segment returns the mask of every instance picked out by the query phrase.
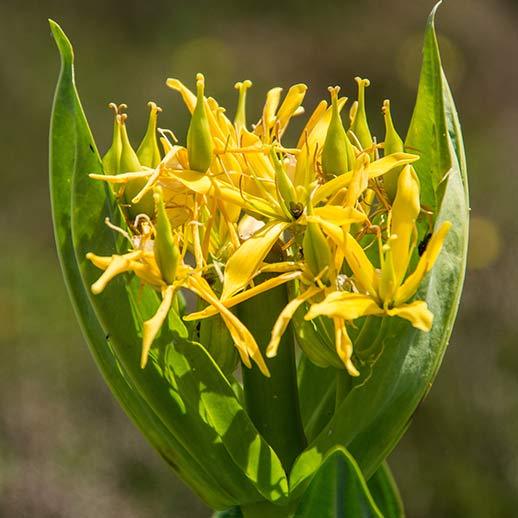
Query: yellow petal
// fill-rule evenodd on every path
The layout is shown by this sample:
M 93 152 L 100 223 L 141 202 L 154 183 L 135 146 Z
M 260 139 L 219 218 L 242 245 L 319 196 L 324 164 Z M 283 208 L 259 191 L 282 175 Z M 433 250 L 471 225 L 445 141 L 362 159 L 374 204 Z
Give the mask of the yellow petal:
M 362 193 L 367 189 L 369 177 L 368 166 L 369 168 L 370 160 L 368 154 L 363 153 L 358 156 L 354 162 L 351 180 L 348 187 L 345 202 L 347 207 L 354 207 Z
M 215 307 L 223 319 L 233 339 L 237 349 L 246 366 L 251 366 L 247 356 L 250 356 L 258 366 L 262 373 L 269 377 L 270 373 L 265 363 L 259 348 L 255 339 L 251 333 L 231 311 L 223 305 L 223 304 L 217 297 L 206 281 L 201 277 L 190 276 L 187 281 L 187 287 L 195 292 L 207 302 Z
M 247 300 L 259 294 L 301 277 L 301 272 L 297 271 L 291 271 L 272 278 L 234 296 L 221 301 L 221 302 L 225 307 L 230 308 Z M 198 320 L 212 316 L 218 313 L 218 310 L 213 306 L 208 306 L 208 307 L 200 311 L 188 315 L 184 317 L 184 320 L 189 321 Z
M 304 84 L 298 84 L 291 86 L 277 113 L 276 118 L 279 124 L 279 134 L 282 134 L 284 130 L 295 113 L 300 106 L 303 100 L 307 90 L 307 86 Z
M 326 100 L 322 100 L 317 106 L 313 112 L 300 135 L 299 140 L 297 144 L 297 148 L 301 149 L 305 143 L 306 138 L 308 138 L 310 134 L 315 127 L 318 122 L 326 112 L 328 104 Z M 328 123 L 329 123 L 330 118 L 329 116 Z M 325 133 L 324 136 L 325 139 Z
M 366 292 L 376 299 L 378 295 L 378 276 L 374 267 L 363 250 L 361 246 L 348 232 L 344 232 L 340 227 L 325 220 L 320 219 L 319 222 L 324 232 L 330 236 L 341 249 L 349 266 L 353 272 L 356 283 L 361 290 Z
M 289 223 L 279 222 L 273 222 L 268 224 L 256 234 L 242 244 L 236 252 L 231 256 L 226 265 L 224 279 L 222 294 L 222 300 L 227 299 L 246 286 L 257 272 L 266 256 L 279 238 L 281 234 L 287 227 Z
M 289 302 L 282 311 L 276 321 L 273 327 L 270 341 L 266 350 L 266 356 L 271 358 L 276 356 L 280 341 L 297 309 L 307 300 L 314 296 L 322 290 L 318 287 L 311 287 L 303 293 Z
M 370 163 L 367 169 L 369 179 L 375 178 L 383 175 L 395 167 L 402 166 L 414 162 L 419 159 L 419 156 L 406 153 L 395 153 Z M 352 170 L 339 176 L 324 184 L 317 189 L 313 197 L 313 203 L 316 204 L 343 188 L 348 186 L 352 179 L 353 175 Z
M 195 192 L 201 194 L 205 194 L 209 192 L 212 186 L 210 179 L 208 178 L 206 174 L 191 170 L 176 170 L 170 173 L 180 182 L 186 187 Z
M 141 368 L 145 367 L 147 363 L 149 351 L 153 342 L 161 328 L 170 310 L 175 289 L 171 284 L 163 292 L 162 297 L 162 301 L 155 315 L 150 319 L 144 322 L 143 329 L 143 333 L 141 359 Z
M 383 311 L 372 297 L 358 293 L 342 292 L 332 292 L 321 302 L 312 305 L 305 317 L 306 320 L 310 320 L 318 316 L 322 315 L 330 317 L 343 318 L 344 320 L 351 321 L 363 316 L 383 314 Z
M 411 322 L 414 327 L 423 331 L 427 332 L 431 330 L 433 319 L 433 315 L 427 306 L 426 302 L 422 301 L 415 301 L 409 304 L 403 304 L 391 309 L 385 311 L 390 316 L 398 316 Z
M 280 97 L 282 90 L 279 86 L 271 89 L 267 92 L 265 104 L 263 110 L 262 125 L 260 122 L 256 127 L 255 132 L 260 135 L 265 129 L 268 130 L 272 128 L 275 122 L 275 114 L 279 105 L 280 101 Z
M 448 220 L 442 223 L 439 229 L 434 232 L 423 254 L 422 255 L 414 272 L 410 275 L 396 292 L 395 303 L 398 304 L 404 302 L 414 295 L 418 288 L 425 274 L 431 270 L 441 250 L 445 238 L 452 225 Z
M 334 318 L 335 332 L 335 345 L 336 351 L 350 375 L 356 377 L 360 374 L 352 362 L 351 359 L 353 351 L 353 345 L 347 332 L 344 320 L 340 318 Z
M 408 165 L 402 171 L 399 176 L 396 197 L 392 208 L 391 229 L 391 234 L 396 237 L 392 240 L 390 245 L 392 256 L 396 285 L 400 284 L 407 270 L 411 252 L 411 243 L 414 233 L 416 220 L 420 212 L 419 187 L 419 181 L 415 172 L 412 166 Z
M 141 255 L 141 251 L 136 252 L 132 252 L 123 256 L 117 255 L 112 256 L 105 270 L 101 276 L 91 287 L 92 293 L 99 294 L 103 291 L 108 283 L 116 276 L 120 274 L 131 270 L 131 260 Z M 86 258 L 96 265 L 106 264 L 100 261 L 98 257 L 91 253 L 87 253 Z
M 366 215 L 352 207 L 343 207 L 335 205 L 327 205 L 320 207 L 313 208 L 314 215 L 323 219 L 331 222 L 336 225 L 340 226 L 349 225 L 355 223 L 361 223 L 366 220 Z

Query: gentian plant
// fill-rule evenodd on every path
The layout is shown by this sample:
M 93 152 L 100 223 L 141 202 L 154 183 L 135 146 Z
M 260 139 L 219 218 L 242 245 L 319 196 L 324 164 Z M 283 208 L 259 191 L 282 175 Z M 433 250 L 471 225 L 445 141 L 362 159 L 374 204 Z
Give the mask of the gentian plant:
M 288 143 L 284 133 L 292 118 L 302 114 L 306 85 L 293 85 L 283 98 L 280 87 L 269 90 L 262 112 L 251 125 L 246 112 L 246 95 L 251 81 L 236 83 L 239 99 L 232 119 L 213 97 L 206 97 L 204 75 L 197 74 L 195 92 L 176 79 L 167 79 L 167 86 L 179 93 L 192 118 L 183 146 L 171 130 L 156 129 L 160 108 L 151 101 L 148 127 L 141 143 L 133 148 L 126 129 L 126 105 L 109 104 L 114 113 L 113 140 L 102 159 L 88 126 L 75 86 L 72 45 L 56 23 L 50 25 L 61 56 L 61 70 L 53 108 L 50 138 L 50 180 L 56 243 L 70 296 L 92 352 L 112 392 L 143 434 L 175 471 L 219 516 L 272 517 L 402 517 L 403 507 L 385 459 L 394 448 L 435 377 L 451 333 L 463 282 L 467 244 L 468 202 L 465 160 L 458 118 L 441 64 L 434 26 L 435 7 L 426 27 L 422 69 L 413 117 L 404 140 L 393 121 L 388 100 L 382 104 L 386 132 L 377 139 L 371 134 L 365 108 L 368 80 L 357 78 L 357 101 L 348 104 L 337 86 L 315 107 L 297 141 Z

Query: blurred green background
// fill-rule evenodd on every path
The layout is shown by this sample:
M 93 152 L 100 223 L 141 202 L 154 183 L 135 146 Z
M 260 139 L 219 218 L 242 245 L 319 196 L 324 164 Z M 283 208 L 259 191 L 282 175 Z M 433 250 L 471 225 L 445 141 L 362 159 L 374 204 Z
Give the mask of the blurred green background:
M 178 95 L 164 87 L 165 78 L 173 75 L 193 85 L 195 71 L 205 71 L 208 94 L 215 96 L 233 113 L 235 101 L 234 81 L 250 78 L 255 84 L 249 95 L 249 119 L 259 117 L 260 104 L 268 87 L 303 81 L 311 88 L 305 104 L 309 112 L 319 98 L 326 97 L 328 85 L 341 84 L 345 95 L 355 96 L 353 76 L 368 76 L 373 83 L 367 94 L 374 133 L 382 135 L 381 101 L 391 97 L 394 116 L 402 133 L 407 127 L 416 92 L 423 27 L 433 2 L 400 0 L 251 2 L 105 1 L 0 1 L 0 154 L 3 158 L 2 175 L 0 289 L 0 517 L 52 518 L 127 518 L 206 517 L 209 512 L 145 442 L 114 401 L 93 364 L 68 301 L 54 249 L 47 182 L 47 144 L 48 122 L 59 63 L 46 20 L 50 16 L 61 24 L 75 45 L 78 87 L 99 147 L 103 152 L 109 144 L 111 123 L 108 101 L 125 102 L 129 105 L 129 130 L 136 143 L 144 131 L 148 100 L 154 99 L 165 109 L 159 125 L 173 129 L 184 140 L 188 117 Z M 518 174 L 512 158 L 517 137 L 518 105 L 517 91 L 518 3 L 513 0 L 448 0 L 439 12 L 438 25 L 445 68 L 452 86 L 464 128 L 471 186 L 472 228 L 469 269 L 461 308 L 449 351 L 432 392 L 417 411 L 411 428 L 390 458 L 410 517 L 511 517 L 518 508 L 518 314 L 515 290 L 518 286 Z

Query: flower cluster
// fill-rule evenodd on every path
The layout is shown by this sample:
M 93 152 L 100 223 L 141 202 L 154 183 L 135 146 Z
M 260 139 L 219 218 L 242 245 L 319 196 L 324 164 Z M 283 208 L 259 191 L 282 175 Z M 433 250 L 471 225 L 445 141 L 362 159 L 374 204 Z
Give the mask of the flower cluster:
M 334 356 L 327 363 L 343 366 L 351 376 L 358 376 L 350 330 L 357 320 L 367 316 L 401 317 L 423 332 L 431 329 L 433 317 L 425 301 L 413 300 L 420 283 L 437 258 L 451 223 L 445 222 L 432 234 L 433 215 L 421 207 L 419 181 L 412 165 L 419 156 L 405 152 L 403 141 L 394 128 L 388 100 L 383 105 L 386 132 L 383 142 L 377 142 L 370 132 L 365 109 L 365 91 L 369 80 L 357 78 L 358 98 L 351 106 L 349 128 L 345 129 L 341 114 L 348 99 L 339 95 L 340 87 L 329 88 L 331 103 L 322 100 L 311 114 L 294 148 L 286 146 L 283 138 L 291 118 L 304 112 L 302 104 L 307 88 L 303 83 L 291 86 L 281 103 L 281 87 L 269 90 L 259 122 L 249 126 L 246 115 L 246 96 L 250 81 L 236 83 L 239 96 L 236 113 L 232 122 L 214 98 L 204 96 L 204 77 L 198 73 L 196 95 L 177 79 L 169 79 L 166 85 L 179 92 L 192 115 L 185 146 L 180 146 L 172 131 L 157 129 L 158 106 L 150 102 L 150 120 L 144 139 L 135 153 L 129 141 L 126 129 L 125 105 L 111 105 L 115 112 L 113 143 L 103 159 L 104 174 L 90 174 L 92 178 L 111 183 L 127 222 L 127 230 L 117 229 L 128 237 L 129 248 L 126 254 L 101 257 L 89 252 L 88 260 L 104 271 L 91 290 L 99 294 L 114 276 L 129 271 L 161 294 L 161 303 L 155 315 L 143 325 L 141 365 L 145 366 L 150 349 L 170 311 L 179 311 L 179 293 L 186 288 L 200 299 L 197 311 L 182 315 L 189 322 L 217 317 L 224 323 L 244 365 L 251 368 L 252 360 L 267 377 L 268 367 L 253 335 L 238 318 L 232 308 L 259 294 L 286 284 L 289 288 L 290 300 L 274 324 L 265 356 L 275 357 L 282 336 L 294 316 L 302 311 L 303 320 L 328 318 L 334 331 Z M 418 221 L 427 230 L 419 238 Z M 302 343 L 301 347 L 319 347 Z

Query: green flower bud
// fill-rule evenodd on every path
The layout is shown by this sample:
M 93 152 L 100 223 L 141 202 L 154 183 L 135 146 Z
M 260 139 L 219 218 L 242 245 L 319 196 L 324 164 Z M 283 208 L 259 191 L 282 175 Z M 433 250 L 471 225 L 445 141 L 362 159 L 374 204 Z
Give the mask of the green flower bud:
M 120 111 L 127 107 L 123 103 L 119 106 L 110 102 L 109 107 L 114 110 L 114 124 L 112 142 L 111 146 L 102 159 L 104 173 L 109 175 L 118 174 L 120 171 L 120 160 L 122 148 L 121 129 L 122 123 Z
M 384 155 L 387 156 L 393 153 L 404 152 L 404 144 L 401 138 L 395 128 L 392 120 L 389 100 L 384 100 L 382 111 L 383 109 L 386 131 L 384 145 Z M 400 166 L 391 170 L 383 176 L 384 186 L 388 196 L 391 201 L 395 199 L 399 175 L 404 166 Z
M 315 277 L 319 275 L 332 264 L 332 255 L 327 240 L 318 224 L 313 222 L 308 222 L 305 231 L 303 241 L 303 249 L 304 259 L 311 272 Z M 313 213 L 312 206 L 309 202 L 307 210 L 310 217 Z M 322 279 L 324 280 L 328 277 L 324 272 Z
M 238 103 L 236 113 L 234 120 L 234 124 L 236 127 L 238 134 L 240 133 L 243 128 L 246 129 L 246 95 L 247 89 L 252 86 L 252 82 L 250 80 L 246 80 L 243 82 L 236 82 L 235 87 L 239 92 Z
M 210 166 L 212 159 L 214 146 L 212 141 L 209 124 L 205 110 L 204 91 L 204 76 L 201 74 L 197 74 L 197 100 L 195 108 L 193 112 L 187 136 L 187 145 L 189 165 L 192 170 L 205 173 Z
M 163 110 L 153 102 L 149 102 L 150 112 L 147 129 L 142 141 L 137 151 L 137 156 L 141 165 L 152 168 L 156 168 L 160 162 L 161 158 L 160 151 L 158 144 L 157 133 L 157 114 Z
M 224 374 L 231 375 L 236 368 L 239 356 L 229 331 L 220 315 L 215 316 L 199 321 L 199 340 L 212 357 Z
M 173 284 L 176 275 L 176 271 L 179 259 L 180 252 L 173 238 L 170 222 L 166 212 L 161 189 L 157 188 L 154 193 L 154 200 L 156 208 L 155 238 L 154 241 L 154 256 L 163 278 L 168 285 Z
M 355 80 L 358 85 L 358 101 L 357 108 L 354 115 L 354 119 L 351 125 L 350 130 L 358 140 L 361 145 L 363 150 L 370 149 L 373 145 L 373 139 L 368 125 L 365 107 L 365 88 L 370 85 L 370 81 L 367 79 L 362 79 L 356 76 Z
M 151 192 L 146 193 L 138 203 L 132 203 L 133 198 L 140 192 L 145 185 L 147 180 L 144 178 L 129 181 L 126 185 L 124 191 L 124 197 L 125 203 L 129 206 L 127 210 L 130 217 L 134 219 L 137 215 L 142 213 L 146 214 L 150 217 L 153 217 L 154 211 L 154 207 L 153 196 Z M 141 171 L 142 167 L 136 154 L 130 143 L 125 122 L 127 119 L 127 114 L 120 114 L 121 124 L 121 142 L 122 146 L 118 173 L 135 172 Z
M 298 218 L 301 214 L 296 215 L 292 213 L 291 207 L 297 206 L 297 194 L 292 182 L 285 170 L 281 161 L 280 161 L 273 147 L 270 152 L 270 157 L 273 163 L 275 172 L 275 181 L 279 197 L 285 208 L 291 217 Z
M 331 95 L 332 107 L 332 114 L 322 152 L 322 167 L 325 177 L 329 178 L 349 171 L 352 164 L 351 158 L 354 158 L 354 151 L 344 128 L 340 114 L 338 103 L 338 94 L 341 89 L 337 86 L 328 88 Z

